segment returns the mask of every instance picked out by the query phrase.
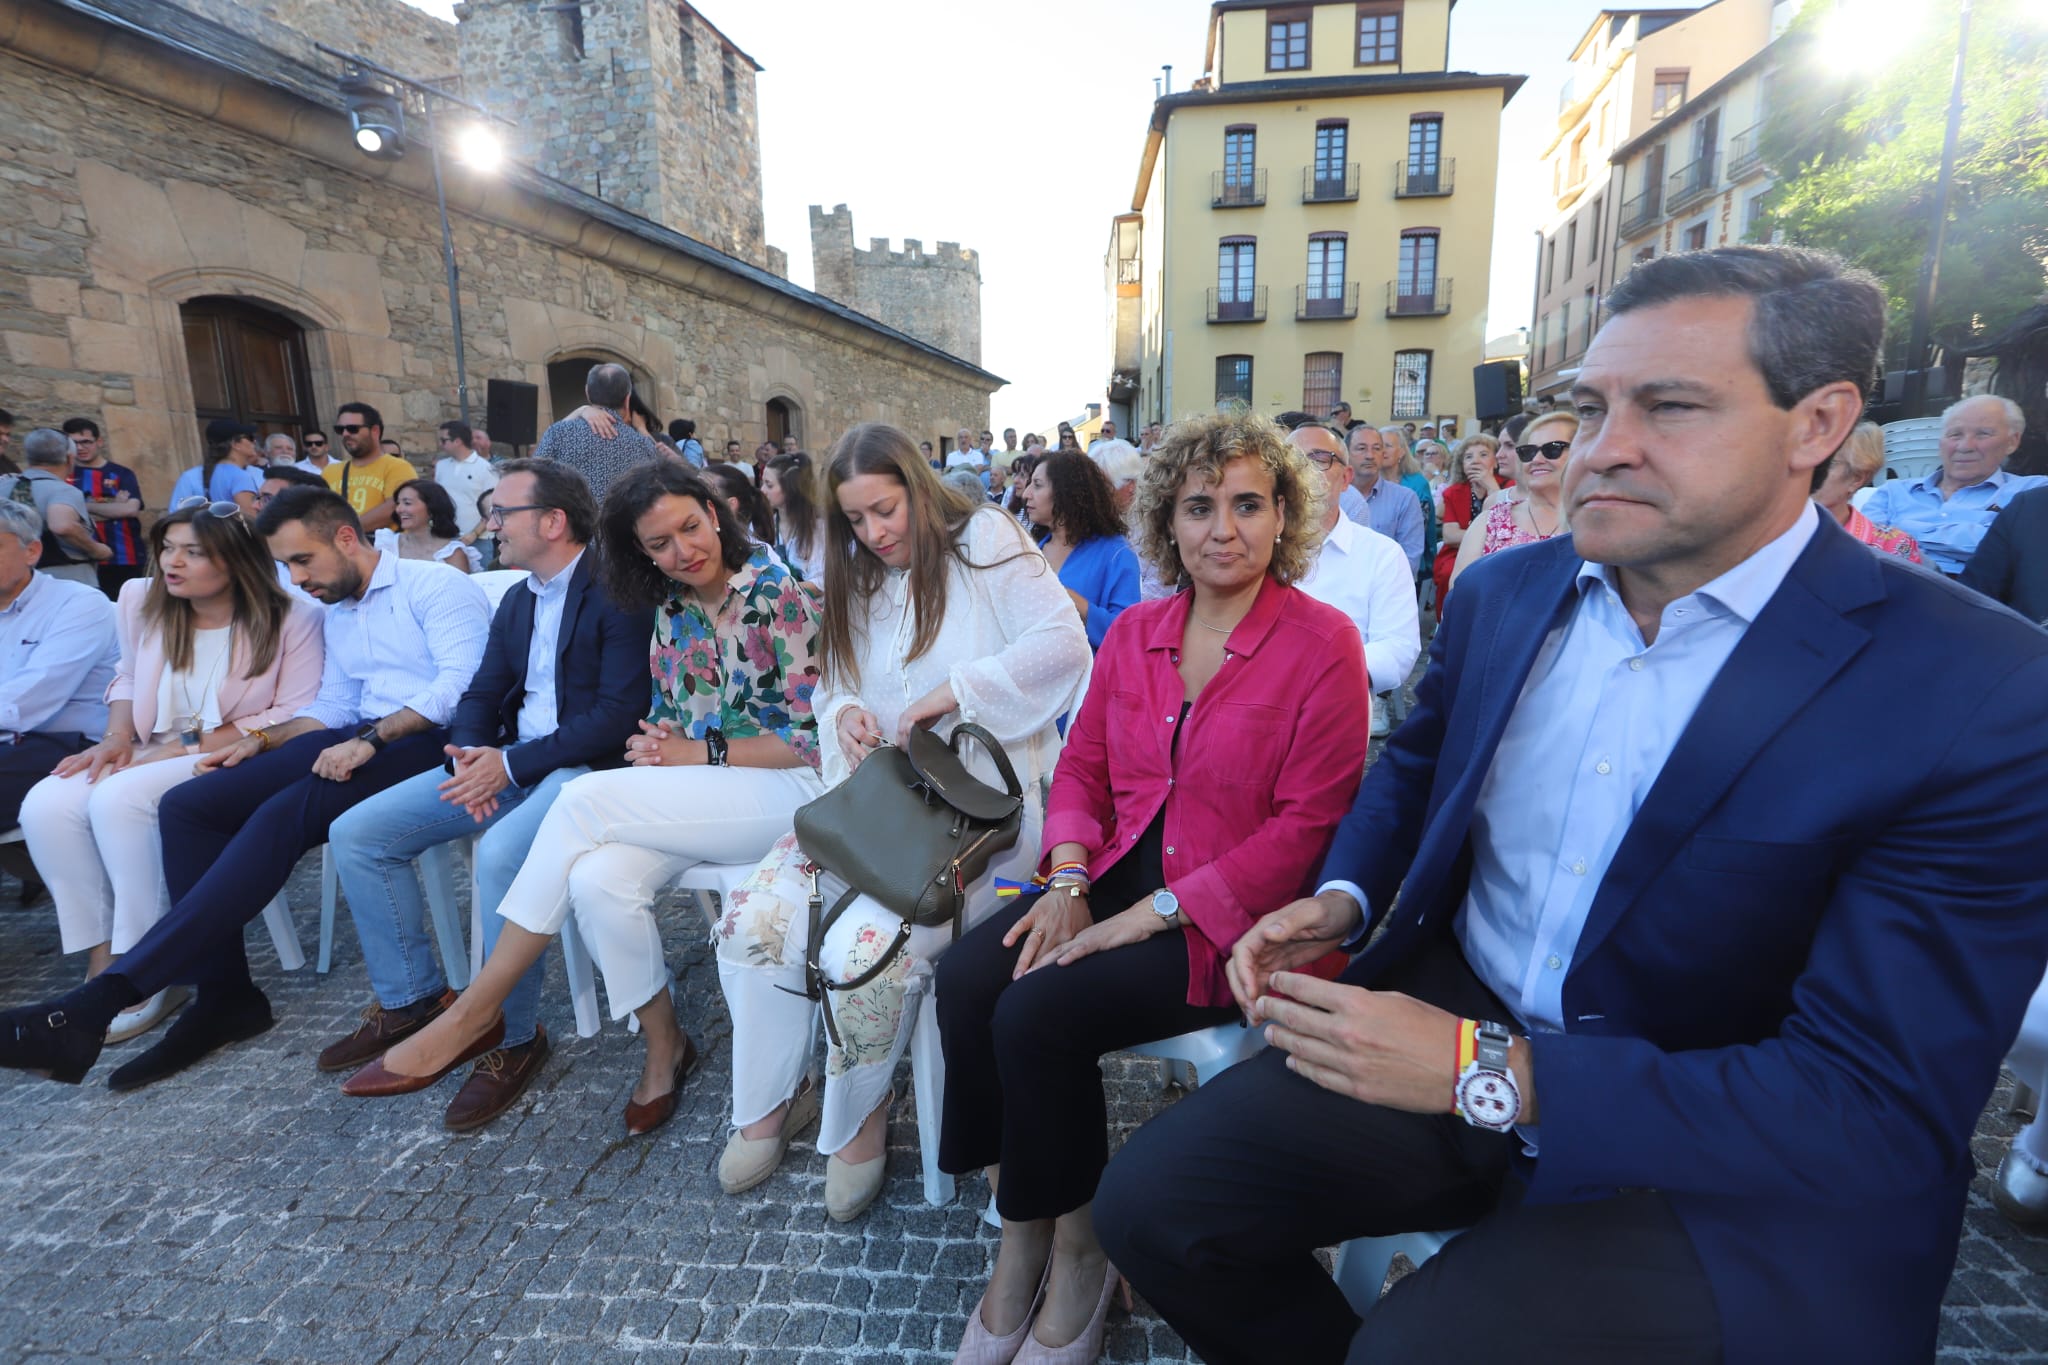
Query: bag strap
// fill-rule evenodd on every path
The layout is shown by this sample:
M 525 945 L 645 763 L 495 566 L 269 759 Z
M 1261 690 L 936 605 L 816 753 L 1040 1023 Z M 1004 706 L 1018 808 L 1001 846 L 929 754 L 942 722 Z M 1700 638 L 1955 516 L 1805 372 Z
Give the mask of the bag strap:
M 1024 791 L 1003 746 L 992 733 L 980 725 L 970 722 L 962 722 L 953 729 L 950 745 L 956 755 L 960 755 L 962 737 L 975 739 L 992 757 L 1011 797 L 1021 799 Z
M 826 977 L 818 961 L 824 937 L 860 895 L 859 890 L 850 888 L 834 902 L 829 911 L 823 910 L 822 898 L 814 892 L 809 899 L 810 931 L 805 967 L 808 998 L 824 1003 L 824 1024 L 831 1045 L 836 1048 L 842 1045 L 836 1027 L 834 1011 L 825 992 L 854 990 L 870 982 L 886 970 L 907 946 L 911 930 L 910 920 L 903 919 L 893 940 L 875 963 L 857 976 L 844 982 L 832 981 Z

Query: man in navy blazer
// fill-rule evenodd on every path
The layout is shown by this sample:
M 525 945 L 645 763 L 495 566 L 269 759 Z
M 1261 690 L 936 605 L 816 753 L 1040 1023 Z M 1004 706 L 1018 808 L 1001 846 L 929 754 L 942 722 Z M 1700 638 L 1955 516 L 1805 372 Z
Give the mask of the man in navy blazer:
M 505 564 L 528 571 L 528 579 L 506 592 L 496 609 L 482 661 L 455 711 L 445 766 L 365 800 L 333 825 L 330 842 L 376 996 L 359 1026 L 319 1054 L 322 1071 L 354 1071 L 438 1016 L 453 999 L 434 953 L 413 861 L 431 847 L 476 834 L 476 885 L 487 947 L 494 946 L 503 923 L 496 910 L 562 785 L 585 772 L 622 765 L 626 743 L 650 708 L 652 612 L 618 608 L 604 593 L 595 556 L 586 548 L 595 532 L 597 509 L 582 475 L 553 461 L 523 460 L 501 464 L 490 522 Z M 504 1026 L 447 1109 L 443 1121 L 456 1132 L 481 1127 L 509 1107 L 539 1072 L 549 1048 L 536 1017 L 544 965 L 536 961 L 505 1001 Z
M 1807 499 L 1860 414 L 1883 332 L 1878 286 L 1818 253 L 1748 247 L 1675 255 L 1639 266 L 1617 289 L 1572 393 L 1580 422 L 1564 483 L 1572 536 L 1488 557 L 1462 583 L 1411 715 L 1367 778 L 1323 868 L 1321 892 L 1257 923 L 1232 953 L 1232 988 L 1274 1045 L 1145 1126 L 1105 1173 L 1094 1215 L 1110 1259 L 1207 1361 L 1898 1361 L 1931 1359 L 1973 1163 L 1968 1142 L 2048 955 L 2048 636 L 1992 602 L 1853 542 Z M 1359 1321 L 1313 1252 L 1363 1236 L 1467 1228 Z M 1338 942 L 1362 951 L 1334 984 L 1295 971 Z M 1911 715 L 1872 742 L 1871 715 Z

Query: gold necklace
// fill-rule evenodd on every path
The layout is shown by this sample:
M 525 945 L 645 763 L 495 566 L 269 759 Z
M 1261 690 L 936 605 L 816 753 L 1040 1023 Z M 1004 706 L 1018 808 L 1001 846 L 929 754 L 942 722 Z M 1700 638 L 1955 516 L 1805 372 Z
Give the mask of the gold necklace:
M 1229 635 L 1234 630 L 1234 626 L 1226 627 L 1219 627 L 1209 623 L 1193 612 L 1191 607 L 1190 617 L 1199 625 L 1206 629 L 1219 634 Z

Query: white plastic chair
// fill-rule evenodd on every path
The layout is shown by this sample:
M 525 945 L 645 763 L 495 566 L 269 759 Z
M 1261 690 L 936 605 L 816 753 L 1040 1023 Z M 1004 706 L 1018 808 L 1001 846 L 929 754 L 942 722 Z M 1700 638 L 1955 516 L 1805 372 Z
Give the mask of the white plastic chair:
M 1370 1313 L 1379 1299 L 1396 1255 L 1406 1255 L 1412 1266 L 1420 1266 L 1463 1230 L 1418 1232 L 1375 1238 L 1359 1238 L 1346 1243 L 1338 1250 L 1333 1278 L 1355 1312 L 1362 1317 Z
M 468 980 L 461 924 L 455 912 L 452 890 L 452 858 L 446 846 L 430 849 L 419 861 L 428 904 L 449 985 L 461 990 Z M 320 933 L 316 971 L 324 975 L 330 970 L 338 897 L 338 873 L 330 846 L 322 845 Z M 268 920 L 273 910 L 285 905 L 282 892 L 265 911 Z
M 486 570 L 470 575 L 471 580 L 483 589 L 493 615 L 500 604 L 506 592 L 513 586 L 528 578 L 528 571 L 516 569 Z

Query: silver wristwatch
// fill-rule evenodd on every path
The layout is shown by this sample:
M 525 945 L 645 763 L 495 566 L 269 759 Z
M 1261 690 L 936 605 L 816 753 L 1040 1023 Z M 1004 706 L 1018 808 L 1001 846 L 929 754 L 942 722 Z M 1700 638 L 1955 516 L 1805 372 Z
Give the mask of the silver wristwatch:
M 1176 895 L 1170 890 L 1162 889 L 1155 892 L 1151 900 L 1151 909 L 1163 921 L 1169 924 L 1176 922 L 1180 909 L 1180 903 Z
M 1496 1132 L 1510 1131 L 1518 1119 L 1521 1107 L 1519 1089 L 1510 1071 L 1508 1057 L 1513 1038 L 1507 1026 L 1496 1022 L 1479 1022 L 1476 1034 L 1476 1057 L 1465 1066 L 1458 1079 L 1456 1097 L 1460 1115 L 1472 1126 Z

